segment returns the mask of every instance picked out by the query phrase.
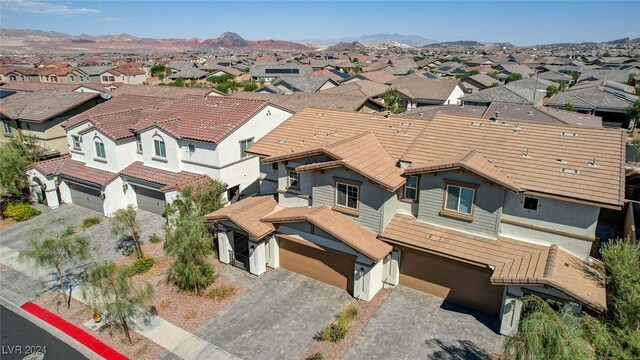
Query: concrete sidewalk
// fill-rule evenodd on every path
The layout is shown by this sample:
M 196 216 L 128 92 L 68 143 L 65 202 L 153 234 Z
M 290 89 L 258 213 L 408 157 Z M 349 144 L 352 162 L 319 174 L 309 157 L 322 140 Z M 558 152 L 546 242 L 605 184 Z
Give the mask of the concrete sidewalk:
M 227 360 L 240 359 L 193 334 L 186 331 L 155 315 L 148 314 L 148 322 L 135 321 L 132 327 L 138 333 L 142 335 L 183 359 L 194 360 L 214 359 Z M 18 260 L 19 253 L 5 246 L 0 246 L 0 263 L 5 265 L 23 274 L 36 279 L 45 279 L 53 275 L 43 271 L 35 271 L 33 267 Z M 33 294 L 14 294 L 9 296 L 13 298 L 11 302 L 20 301 L 24 302 L 33 298 Z M 81 302 L 86 304 L 86 300 L 79 289 L 75 289 L 72 293 L 72 297 Z M 23 304 L 15 304 L 19 306 Z

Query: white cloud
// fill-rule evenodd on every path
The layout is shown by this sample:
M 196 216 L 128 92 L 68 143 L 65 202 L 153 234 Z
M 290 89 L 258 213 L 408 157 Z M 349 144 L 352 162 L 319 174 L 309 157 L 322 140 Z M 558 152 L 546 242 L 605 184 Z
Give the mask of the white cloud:
M 43 14 L 48 15 L 73 15 L 80 14 L 99 13 L 99 10 L 88 8 L 78 8 L 70 7 L 63 3 L 54 3 L 38 1 L 20 0 L 0 0 L 0 5 L 4 10 L 21 13 Z

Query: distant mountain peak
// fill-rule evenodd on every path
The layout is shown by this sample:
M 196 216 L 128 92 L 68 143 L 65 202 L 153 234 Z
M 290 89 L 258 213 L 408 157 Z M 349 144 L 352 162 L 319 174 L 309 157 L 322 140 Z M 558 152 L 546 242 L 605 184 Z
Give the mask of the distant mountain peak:
M 225 32 L 218 37 L 218 39 L 222 40 L 235 41 L 245 41 L 245 39 L 236 33 L 227 31 L 228 32 Z

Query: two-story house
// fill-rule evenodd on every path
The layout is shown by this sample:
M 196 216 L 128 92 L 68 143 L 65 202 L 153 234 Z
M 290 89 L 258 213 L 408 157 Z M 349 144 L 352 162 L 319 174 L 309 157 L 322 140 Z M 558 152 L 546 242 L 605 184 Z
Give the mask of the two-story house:
M 166 203 L 171 203 L 183 185 L 211 178 L 224 182 L 228 187 L 227 201 L 235 201 L 242 196 L 259 191 L 259 157 L 245 152 L 248 147 L 289 117 L 291 113 L 263 101 L 189 95 L 179 99 L 124 94 L 115 97 L 110 102 L 69 120 L 64 125 L 71 156 L 53 165 L 35 164 L 28 170 L 37 194 L 44 187 L 44 195 L 49 206 L 55 207 L 61 203 L 74 203 L 111 216 L 117 209 L 131 205 L 163 215 Z
M 483 118 L 440 113 L 428 120 L 389 117 L 338 111 L 306 109 L 294 115 L 247 151 L 261 157 L 261 192 L 266 195 L 250 197 L 204 217 L 218 223 L 219 260 L 241 266 L 258 276 L 268 267 L 282 267 L 346 290 L 358 299 L 370 300 L 382 287 L 407 286 L 502 318 L 500 332 L 507 334 L 516 329 L 521 307 L 518 298 L 531 292 L 561 302 L 572 301 L 601 312 L 607 307 L 603 275 L 598 261 L 589 257 L 594 248 L 596 226 L 601 208 L 622 208 L 624 192 L 624 136 L 621 131 Z

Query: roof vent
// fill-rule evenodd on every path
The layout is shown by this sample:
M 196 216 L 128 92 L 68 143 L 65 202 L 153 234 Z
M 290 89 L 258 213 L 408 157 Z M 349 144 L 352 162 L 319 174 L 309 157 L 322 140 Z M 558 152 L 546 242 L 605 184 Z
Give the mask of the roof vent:
M 479 122 L 470 122 L 469 125 L 474 126 L 480 127 L 484 125 L 483 124 Z
M 528 147 L 524 153 L 523 152 L 523 157 L 526 158 L 530 158 L 529 149 Z
M 281 144 L 287 144 L 287 141 L 285 140 L 280 139 L 276 141 L 276 143 Z
M 496 121 L 499 119 L 500 113 L 499 111 L 495 111 L 495 115 L 494 117 Z
M 561 170 L 562 173 L 573 174 L 580 174 L 580 170 L 575 169 L 563 168 Z
M 561 132 L 561 136 L 576 137 L 577 135 L 577 133 L 573 132 Z
M 514 133 L 518 134 L 519 133 L 521 129 L 518 121 L 516 124 L 516 125 L 513 130 L 514 132 Z
M 314 114 L 316 115 L 314 116 L 324 116 L 324 113 L 318 112 Z
M 589 166 L 592 167 L 598 167 L 599 165 L 597 163 L 597 158 L 596 160 L 595 156 L 591 162 L 589 162 Z
M 567 162 L 565 158 L 563 157 L 559 157 L 561 158 L 556 159 L 557 162 L 562 164 L 566 164 Z
M 419 117 L 422 118 L 424 117 L 424 113 L 420 112 L 422 113 L 419 113 Z
M 527 114 L 527 115 L 532 116 L 534 115 L 532 111 L 528 111 Z
M 402 122 L 401 125 L 404 126 L 410 126 L 413 124 L 411 123 Z

